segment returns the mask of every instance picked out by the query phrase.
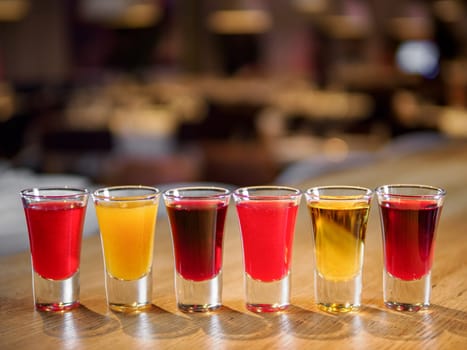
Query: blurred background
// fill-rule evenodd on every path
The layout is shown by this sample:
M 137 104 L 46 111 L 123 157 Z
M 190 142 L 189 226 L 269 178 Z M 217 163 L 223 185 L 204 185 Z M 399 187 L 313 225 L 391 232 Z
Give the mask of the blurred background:
M 18 180 L 18 169 L 33 174 L 67 174 L 82 177 L 95 184 L 158 184 L 178 182 L 221 182 L 236 185 L 275 183 L 295 184 L 318 173 L 357 165 L 387 156 L 436 146 L 448 138 L 467 138 L 467 4 L 461 0 L 256 0 L 250 1 L 174 0 L 0 0 L 0 169 L 17 170 L 13 179 Z

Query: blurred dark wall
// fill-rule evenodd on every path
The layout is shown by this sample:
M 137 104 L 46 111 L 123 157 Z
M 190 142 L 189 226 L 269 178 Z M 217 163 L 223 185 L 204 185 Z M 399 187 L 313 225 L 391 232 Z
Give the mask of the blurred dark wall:
M 67 1 L 57 0 L 42 0 L 40 1 L 31 1 L 29 11 L 21 21 L 16 22 L 0 22 L 0 56 L 3 63 L 4 78 L 18 83 L 27 83 L 62 82 L 68 78 L 70 70 L 70 44 L 66 10 L 68 5 Z

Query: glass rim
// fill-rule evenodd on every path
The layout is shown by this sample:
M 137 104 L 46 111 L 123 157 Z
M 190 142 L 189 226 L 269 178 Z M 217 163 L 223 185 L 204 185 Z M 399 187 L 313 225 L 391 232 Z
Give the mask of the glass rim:
M 388 196 L 398 198 L 403 198 L 407 199 L 414 198 L 435 198 L 444 197 L 446 193 L 446 190 L 442 188 L 434 186 L 421 184 L 388 184 L 379 186 L 375 189 L 375 193 L 379 196 Z M 421 193 L 417 194 L 401 193 L 393 193 L 386 191 L 391 188 L 396 189 L 408 189 L 406 190 L 415 189 L 422 189 L 430 191 L 433 191 L 433 193 Z
M 233 192 L 234 196 L 240 199 L 268 200 L 275 199 L 279 200 L 284 199 L 289 199 L 299 197 L 302 195 L 302 191 L 298 188 L 287 186 L 283 186 L 265 185 L 263 186 L 246 186 L 238 188 Z M 282 194 L 251 193 L 250 195 L 249 191 L 259 191 L 257 192 L 265 191 L 263 192 L 270 191 L 270 192 L 277 191 L 283 191 L 285 192 Z
M 180 187 L 173 188 L 166 190 L 163 194 L 164 198 L 171 199 L 211 199 L 215 198 L 222 199 L 231 195 L 231 191 L 226 188 L 214 186 L 186 186 Z M 191 191 L 206 191 L 206 192 L 210 191 L 214 192 L 212 194 L 194 195 L 188 195 L 176 192 L 189 192 Z
M 119 186 L 112 186 L 100 188 L 95 190 L 92 194 L 93 200 L 116 201 L 135 201 L 142 200 L 140 201 L 155 199 L 160 195 L 160 190 L 156 187 L 140 185 L 121 185 Z M 124 191 L 127 190 L 144 190 L 152 192 L 152 193 L 130 195 L 111 195 L 110 192 L 113 191 Z M 105 192 L 108 192 L 108 194 L 101 194 Z
M 84 196 L 89 196 L 89 192 L 87 188 L 70 187 L 64 186 L 62 187 L 33 187 L 24 189 L 20 191 L 21 197 L 28 198 L 41 198 L 55 200 L 65 199 L 72 198 L 78 198 Z M 41 192 L 52 192 L 57 191 L 69 192 L 62 194 L 47 194 Z
M 305 194 L 308 199 L 311 197 L 321 200 L 334 200 L 345 201 L 347 200 L 352 201 L 362 199 L 370 199 L 373 195 L 373 190 L 369 188 L 361 186 L 343 185 L 325 185 L 323 186 L 316 186 L 308 188 L 305 192 Z M 352 190 L 356 192 L 362 192 L 359 194 L 321 194 L 317 191 L 324 190 L 340 190 Z

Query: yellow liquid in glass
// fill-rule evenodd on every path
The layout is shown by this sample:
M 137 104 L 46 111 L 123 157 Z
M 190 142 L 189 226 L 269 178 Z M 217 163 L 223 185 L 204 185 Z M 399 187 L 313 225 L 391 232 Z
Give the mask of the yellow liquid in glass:
M 316 267 L 320 275 L 327 280 L 338 281 L 345 281 L 354 278 L 360 271 L 362 266 L 366 228 L 369 211 L 369 204 L 366 202 L 356 202 L 335 201 L 331 202 L 312 202 L 307 204 L 312 218 L 312 222 L 315 245 Z
M 141 278 L 149 272 L 152 264 L 153 254 L 154 234 L 158 205 L 153 202 L 133 201 L 135 202 L 100 202 L 96 204 L 96 213 L 99 224 L 105 262 L 107 271 L 112 277 L 123 280 L 133 280 Z

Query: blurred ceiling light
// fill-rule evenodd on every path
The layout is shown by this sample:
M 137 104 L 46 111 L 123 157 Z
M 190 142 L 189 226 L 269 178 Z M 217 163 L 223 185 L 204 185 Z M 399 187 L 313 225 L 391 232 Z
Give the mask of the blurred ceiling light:
M 0 0 L 0 22 L 9 22 L 18 21 L 24 18 L 28 13 L 30 8 L 30 4 L 28 0 Z
M 221 10 L 213 12 L 209 17 L 208 22 L 209 28 L 213 31 L 220 34 L 249 34 L 262 33 L 268 31 L 273 23 L 270 16 L 266 11 L 260 10 Z
M 161 16 L 161 9 L 157 1 L 147 0 L 86 0 L 81 2 L 81 14 L 86 20 L 101 22 L 113 27 L 124 28 L 142 28 L 151 26 L 158 22 Z
M 342 15 L 329 15 L 331 16 L 326 16 L 321 19 L 321 23 L 330 36 L 337 39 L 356 39 L 364 37 L 370 32 L 370 27 L 368 22 L 366 19 L 354 16 Z
M 327 0 L 293 0 L 293 2 L 297 10 L 304 13 L 309 14 L 317 14 L 325 12 L 328 8 L 328 5 L 329 1 Z
M 442 0 L 440 1 L 435 1 L 433 4 L 433 9 L 436 15 L 442 20 L 446 22 L 457 22 L 463 19 L 464 13 L 463 9 L 459 1 L 451 0 Z
M 439 51 L 437 46 L 432 42 L 424 40 L 416 40 L 412 41 L 408 41 L 401 44 L 396 51 L 396 59 L 399 68 L 406 73 L 413 74 L 418 74 L 427 78 L 434 78 L 439 73 Z
M 122 15 L 114 20 L 110 21 L 109 24 L 113 26 L 119 27 L 134 28 L 142 28 L 151 26 L 155 24 L 159 19 L 161 14 L 160 9 L 151 3 L 141 3 L 139 4 L 135 4 L 128 6 Z

